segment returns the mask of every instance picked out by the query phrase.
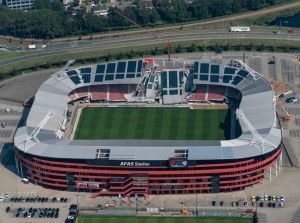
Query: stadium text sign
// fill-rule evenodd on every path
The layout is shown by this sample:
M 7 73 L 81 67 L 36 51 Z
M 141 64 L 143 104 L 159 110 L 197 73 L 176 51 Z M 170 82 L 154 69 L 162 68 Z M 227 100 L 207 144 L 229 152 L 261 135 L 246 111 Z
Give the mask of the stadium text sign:
M 132 162 L 124 161 L 120 163 L 120 166 L 150 166 L 150 163 L 148 162 Z

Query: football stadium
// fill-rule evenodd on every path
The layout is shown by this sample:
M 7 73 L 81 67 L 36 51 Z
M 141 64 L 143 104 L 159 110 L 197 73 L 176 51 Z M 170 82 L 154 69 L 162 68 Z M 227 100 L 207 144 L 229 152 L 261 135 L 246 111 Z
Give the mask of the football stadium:
M 35 184 L 52 189 L 74 191 L 84 191 L 92 193 L 92 197 L 109 195 L 114 196 L 165 194 L 214 193 L 237 191 L 261 182 L 273 168 L 279 171 L 281 163 L 281 130 L 278 124 L 276 113 L 276 96 L 270 83 L 260 74 L 252 69 L 241 60 L 232 60 L 222 63 L 197 60 L 171 60 L 147 58 L 116 61 L 69 69 L 67 65 L 43 82 L 35 94 L 33 103 L 24 125 L 19 126 L 14 138 L 17 170 L 20 176 Z

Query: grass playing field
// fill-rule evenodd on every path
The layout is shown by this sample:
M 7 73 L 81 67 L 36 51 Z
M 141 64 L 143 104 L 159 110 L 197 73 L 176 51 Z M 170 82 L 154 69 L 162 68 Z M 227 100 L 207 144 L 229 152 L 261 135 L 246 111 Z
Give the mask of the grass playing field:
M 197 218 L 189 217 L 135 217 L 129 216 L 131 217 L 121 216 L 85 216 L 83 217 L 79 217 L 77 223 L 251 223 L 254 221 L 253 220 L 249 218 L 219 217 L 201 217 Z
M 81 113 L 80 119 L 75 134 L 75 139 L 141 139 L 164 140 L 220 140 L 226 138 L 226 132 L 228 132 L 230 128 L 230 119 L 228 114 L 228 110 L 198 110 L 186 108 L 154 108 L 102 107 L 100 108 L 84 108 Z

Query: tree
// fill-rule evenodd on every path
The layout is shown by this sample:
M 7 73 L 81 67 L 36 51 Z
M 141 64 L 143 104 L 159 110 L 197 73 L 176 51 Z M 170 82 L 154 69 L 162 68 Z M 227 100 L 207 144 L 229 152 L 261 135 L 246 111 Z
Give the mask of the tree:
M 181 44 L 178 44 L 175 49 L 175 52 L 178 53 L 182 53 L 182 48 Z
M 187 49 L 188 52 L 195 52 L 196 50 L 196 46 L 193 42 Z
M 171 0 L 173 1 L 165 0 L 161 0 L 159 4 L 158 5 L 158 11 L 162 19 L 168 22 L 180 22 L 185 20 L 187 15 L 187 11 L 183 1 L 181 0 Z
M 33 4 L 33 8 L 38 10 L 41 9 L 51 9 L 56 11 L 60 11 L 63 12 L 64 10 L 64 6 L 61 1 L 55 0 L 50 1 L 48 0 L 35 0 Z

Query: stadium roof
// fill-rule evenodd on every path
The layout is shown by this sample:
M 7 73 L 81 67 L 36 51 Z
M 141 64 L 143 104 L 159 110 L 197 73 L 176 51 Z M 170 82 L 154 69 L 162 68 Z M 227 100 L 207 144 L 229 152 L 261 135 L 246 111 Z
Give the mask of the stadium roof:
M 188 150 L 188 160 L 195 160 L 235 159 L 258 156 L 272 151 L 280 146 L 281 138 L 281 130 L 276 127 L 276 118 L 274 93 L 269 83 L 261 76 L 241 62 L 241 66 L 237 67 L 200 61 L 181 62 L 182 65 L 189 63 L 193 64 L 195 68 L 194 75 L 219 75 L 221 79 L 217 82 L 210 79 L 204 80 L 194 79 L 194 84 L 208 84 L 228 86 L 238 89 L 242 94 L 242 98 L 239 109 L 240 113 L 239 119 L 242 130 L 241 136 L 233 140 L 210 141 L 155 140 L 62 140 L 56 137 L 56 132 L 66 117 L 66 110 L 69 100 L 68 93 L 77 88 L 90 85 L 113 84 L 137 84 L 141 81 L 142 65 L 142 60 L 129 60 L 91 66 L 57 73 L 48 79 L 39 87 L 25 126 L 18 128 L 14 140 L 15 144 L 18 149 L 27 153 L 45 157 L 81 159 L 95 159 L 96 149 L 110 149 L 109 160 L 167 160 L 174 156 L 175 149 L 183 149 Z M 115 79 L 117 73 L 124 73 L 124 79 Z M 225 76 L 231 76 L 227 81 Z M 98 77 L 103 74 L 103 78 Z

